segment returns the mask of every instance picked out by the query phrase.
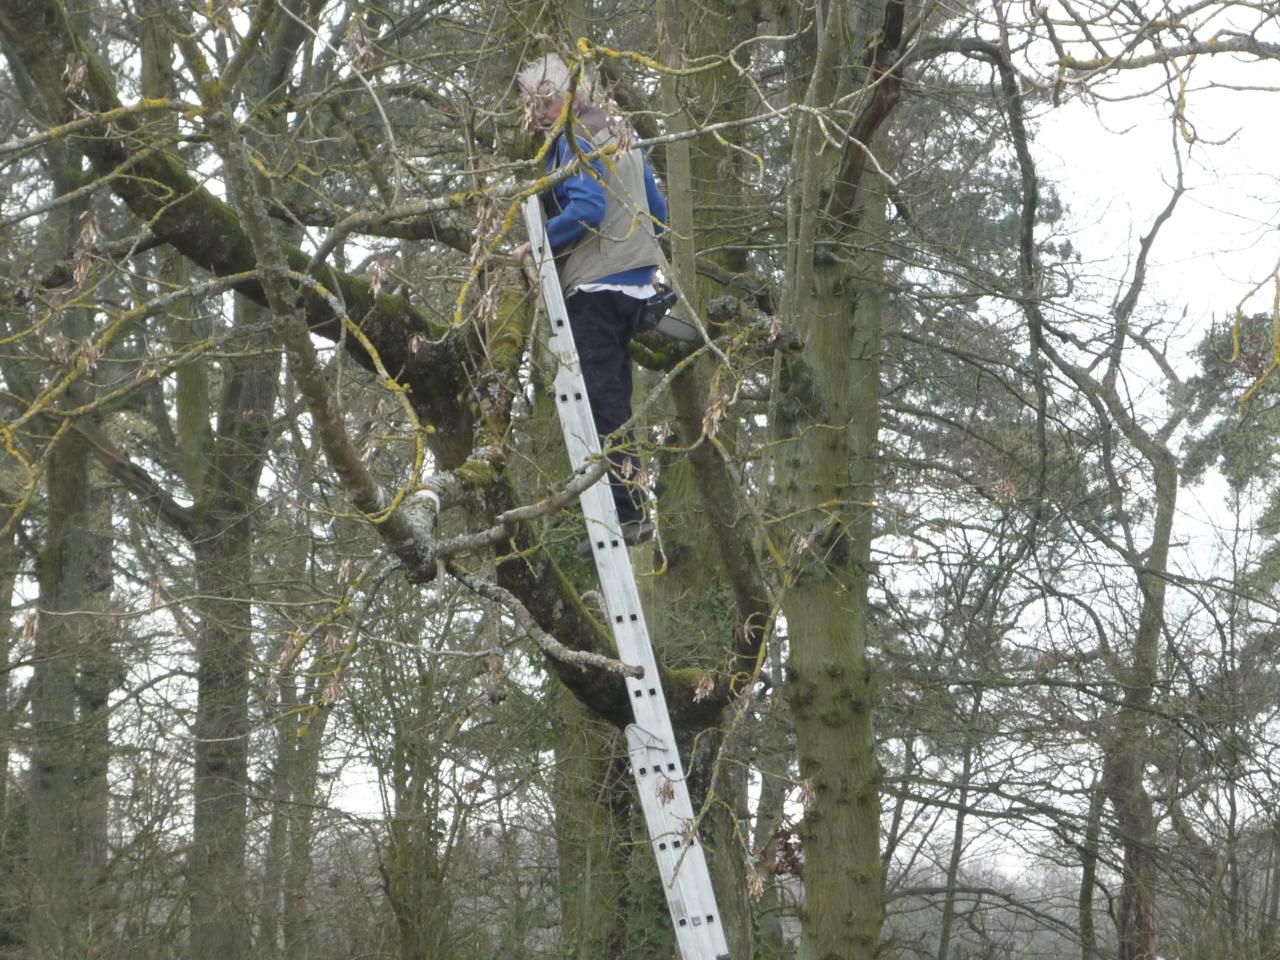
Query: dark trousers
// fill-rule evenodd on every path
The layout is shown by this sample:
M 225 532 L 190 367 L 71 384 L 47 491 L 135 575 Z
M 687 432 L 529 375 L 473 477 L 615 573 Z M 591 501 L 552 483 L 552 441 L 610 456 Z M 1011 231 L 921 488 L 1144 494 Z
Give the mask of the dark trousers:
M 631 416 L 632 374 L 629 346 L 643 302 L 616 291 L 577 292 L 566 299 L 566 307 L 597 432 L 604 438 L 619 429 Z M 614 437 L 611 445 L 625 447 L 609 454 L 611 489 L 621 524 L 642 519 L 646 495 L 634 482 L 641 465 L 634 452 L 632 435 L 628 432 L 624 437 Z

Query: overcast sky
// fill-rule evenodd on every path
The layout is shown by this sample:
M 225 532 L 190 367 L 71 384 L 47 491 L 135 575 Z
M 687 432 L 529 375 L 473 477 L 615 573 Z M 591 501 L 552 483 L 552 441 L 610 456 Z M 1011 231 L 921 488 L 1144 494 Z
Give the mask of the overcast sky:
M 1226 316 L 1251 288 L 1274 272 L 1280 251 L 1276 235 L 1277 212 L 1280 208 L 1280 92 L 1280 63 L 1245 63 L 1232 56 L 1199 61 L 1191 75 L 1185 111 L 1189 126 L 1201 140 L 1192 147 L 1181 141 L 1188 191 L 1153 251 L 1154 268 L 1147 290 L 1147 303 L 1164 301 L 1179 311 L 1186 305 L 1192 317 Z M 1036 139 L 1038 162 L 1045 179 L 1059 182 L 1085 259 L 1113 258 L 1113 269 L 1123 270 L 1155 216 L 1167 201 L 1175 167 L 1171 159 L 1171 106 L 1161 91 L 1126 101 L 1089 103 L 1079 99 L 1042 113 Z M 1248 312 L 1270 310 L 1274 289 L 1269 283 L 1245 305 Z M 1161 76 L 1153 69 L 1125 77 L 1124 87 L 1135 90 L 1151 85 Z M 1209 87 L 1209 83 L 1269 86 L 1267 91 L 1249 91 Z M 1118 96 L 1124 89 L 1114 86 L 1107 92 Z

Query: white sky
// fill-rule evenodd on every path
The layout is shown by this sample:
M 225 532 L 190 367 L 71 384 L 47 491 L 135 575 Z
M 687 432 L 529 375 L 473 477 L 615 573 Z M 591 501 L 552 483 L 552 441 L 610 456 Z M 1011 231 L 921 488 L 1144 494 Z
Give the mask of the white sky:
M 1184 168 L 1188 193 L 1156 243 L 1146 302 L 1165 302 L 1180 312 L 1185 305 L 1193 317 L 1223 317 L 1261 281 L 1274 272 L 1280 252 L 1275 230 L 1280 194 L 1275 158 L 1280 155 L 1280 126 L 1276 122 L 1280 63 L 1246 63 L 1224 57 L 1198 65 L 1187 95 L 1185 116 L 1201 142 L 1193 146 Z M 1171 158 L 1171 105 L 1155 94 L 1133 100 L 1096 104 L 1096 109 L 1077 99 L 1041 116 L 1035 149 L 1043 178 L 1060 183 L 1086 259 L 1112 258 L 1122 270 L 1167 199 L 1175 168 Z M 1246 310 L 1270 310 L 1273 290 L 1269 284 L 1246 305 Z M 1272 90 L 1250 91 L 1204 88 L 1210 82 L 1271 86 Z M 1133 86 L 1157 79 L 1151 70 L 1133 76 Z

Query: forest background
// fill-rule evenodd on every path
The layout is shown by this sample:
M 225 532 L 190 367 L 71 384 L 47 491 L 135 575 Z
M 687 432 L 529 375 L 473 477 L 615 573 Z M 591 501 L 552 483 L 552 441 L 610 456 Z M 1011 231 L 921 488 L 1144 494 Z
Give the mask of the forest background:
M 560 451 L 536 297 L 506 254 L 542 166 L 511 77 L 522 61 L 552 50 L 599 81 L 648 152 L 672 203 L 667 275 L 707 336 L 691 349 L 642 335 L 636 428 L 661 537 L 633 554 L 734 959 L 899 957 L 1262 958 L 1280 957 L 1276 437 L 1272 372 L 1280 361 L 1274 152 L 1252 137 L 1273 127 L 1280 35 L 1272 2 L 940 4 L 901 0 L 421 0 L 414 2 L 7 0 L 0 8 L 0 236 L 0 446 L 0 670 L 0 955 L 16 958 L 131 957 L 667 958 L 673 941 L 626 764 L 627 702 L 572 507 L 580 485 Z

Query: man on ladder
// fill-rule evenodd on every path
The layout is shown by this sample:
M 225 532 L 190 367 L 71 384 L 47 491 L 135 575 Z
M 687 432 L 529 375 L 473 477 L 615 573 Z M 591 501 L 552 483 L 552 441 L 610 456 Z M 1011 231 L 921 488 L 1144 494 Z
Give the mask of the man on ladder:
M 621 148 L 631 133 L 611 118 L 580 87 L 572 92 L 571 72 L 558 56 L 550 54 L 524 65 L 516 79 L 536 126 L 550 132 L 565 113 L 565 98 L 572 96 L 566 125 L 576 139 L 572 145 L 563 130 L 557 134 L 547 153 L 547 172 L 567 168 L 581 157 L 592 156 L 588 162 L 542 197 L 548 237 L 556 258 L 561 287 L 597 432 L 603 437 L 616 433 L 631 416 L 632 375 L 629 343 L 657 294 L 653 276 L 662 256 L 655 238 L 667 221 L 667 204 L 642 151 Z M 648 497 L 639 481 L 640 466 L 630 435 L 613 439 L 614 449 L 609 452 L 611 489 L 625 543 L 633 545 L 653 538 L 654 523 L 644 515 Z M 524 242 L 512 252 L 518 263 L 529 257 L 530 243 Z M 579 545 L 579 556 L 591 556 L 591 539 Z
M 525 200 L 522 211 L 531 241 L 512 252 L 521 261 L 532 255 L 548 320 L 548 346 L 560 361 L 552 387 L 571 465 L 579 470 L 602 451 L 597 434 L 615 433 L 630 417 L 631 372 L 628 344 L 638 325 L 653 326 L 671 336 L 693 342 L 698 330 L 685 322 L 689 335 L 664 330 L 661 319 L 671 297 L 654 294 L 653 273 L 660 258 L 653 227 L 665 221 L 666 205 L 642 156 L 634 150 L 613 150 L 590 159 L 544 199 L 551 208 L 551 223 L 544 226 L 544 209 L 535 196 Z M 634 781 L 683 960 L 729 960 L 728 948 L 677 744 L 627 547 L 651 536 L 654 529 L 643 513 L 645 498 L 632 493 L 637 460 L 632 453 L 612 459 L 609 486 L 597 482 L 579 496 L 590 537 L 580 552 L 594 559 L 607 619 L 621 660 L 641 669 L 624 680 L 633 718 L 625 730 Z M 518 80 L 541 127 L 553 128 L 564 110 L 572 79 L 560 58 L 545 57 L 522 69 Z M 619 143 L 602 112 L 586 98 L 573 98 L 572 115 L 586 135 L 569 145 L 562 134 L 552 143 L 548 169 L 570 166 L 585 154 Z

